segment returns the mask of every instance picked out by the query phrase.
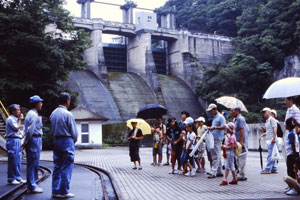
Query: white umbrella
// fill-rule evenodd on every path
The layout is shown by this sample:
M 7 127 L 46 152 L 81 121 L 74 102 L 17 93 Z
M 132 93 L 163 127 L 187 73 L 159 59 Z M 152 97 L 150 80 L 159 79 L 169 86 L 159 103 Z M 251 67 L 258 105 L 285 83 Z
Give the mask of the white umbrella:
M 234 109 L 236 107 L 240 107 L 241 109 L 241 111 L 248 112 L 247 108 L 245 106 L 242 101 L 234 97 L 228 96 L 224 96 L 217 98 L 215 101 L 219 104 L 220 104 L 230 109 Z
M 298 77 L 288 77 L 290 78 L 285 78 L 277 81 L 272 84 L 267 90 L 264 95 L 263 98 L 267 99 L 278 98 L 283 98 L 300 95 L 300 78 Z

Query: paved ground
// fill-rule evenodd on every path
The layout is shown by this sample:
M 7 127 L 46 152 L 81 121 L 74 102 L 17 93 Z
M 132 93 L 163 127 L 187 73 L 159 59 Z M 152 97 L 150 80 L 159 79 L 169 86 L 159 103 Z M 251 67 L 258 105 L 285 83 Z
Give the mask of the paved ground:
M 279 164 L 279 173 L 270 175 L 260 175 L 259 152 L 249 152 L 247 167 L 248 177 L 248 181 L 244 182 L 240 182 L 238 186 L 218 186 L 222 179 L 221 177 L 213 180 L 208 180 L 205 174 L 198 174 L 194 177 L 185 177 L 181 175 L 168 175 L 170 167 L 154 167 L 149 164 L 152 162 L 151 148 L 143 148 L 140 150 L 143 166 L 143 171 L 132 170 L 132 165 L 129 161 L 128 148 L 108 148 L 110 149 L 92 150 L 77 150 L 75 158 L 76 162 L 85 163 L 103 168 L 111 172 L 115 177 L 123 194 L 124 199 L 136 200 L 149 199 L 237 199 L 256 199 L 279 198 L 290 198 L 283 193 L 283 190 L 286 186 L 282 179 L 286 172 L 284 160 L 281 160 Z M 48 160 L 52 160 L 52 152 L 47 151 L 42 153 L 42 159 Z M 264 152 L 264 157 L 267 155 Z M 76 180 L 74 175 L 74 181 Z

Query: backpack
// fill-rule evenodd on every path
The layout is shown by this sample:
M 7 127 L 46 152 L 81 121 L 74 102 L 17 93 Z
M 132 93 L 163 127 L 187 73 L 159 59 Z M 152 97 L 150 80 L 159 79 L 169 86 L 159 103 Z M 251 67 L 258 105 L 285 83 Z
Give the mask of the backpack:
M 281 137 L 282 139 L 283 136 L 283 132 L 281 127 L 279 123 L 277 121 L 277 137 Z

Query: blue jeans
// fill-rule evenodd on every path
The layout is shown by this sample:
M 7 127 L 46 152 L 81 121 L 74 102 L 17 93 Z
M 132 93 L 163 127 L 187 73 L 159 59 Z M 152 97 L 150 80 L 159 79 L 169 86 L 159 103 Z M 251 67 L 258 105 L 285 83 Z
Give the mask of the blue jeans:
M 74 159 L 75 147 L 73 139 L 70 137 L 63 137 L 59 138 L 54 138 L 53 153 L 54 167 L 52 179 L 52 194 L 59 194 L 64 195 L 69 193 L 69 187 L 71 179 L 73 169 L 74 165 Z
M 277 165 L 277 161 L 272 161 L 272 154 L 274 146 L 274 145 L 278 145 L 275 143 L 270 143 L 272 144 L 268 145 L 268 154 L 267 161 L 267 165 L 264 170 L 269 172 L 273 171 L 277 171 L 278 170 Z
M 37 184 L 35 183 L 38 176 L 38 170 L 39 166 L 40 154 L 42 146 L 42 138 L 40 137 L 31 137 L 29 141 L 26 146 L 27 168 L 26 170 L 27 180 L 27 186 L 29 190 L 32 190 L 37 188 Z
M 20 171 L 22 159 L 22 153 L 21 144 L 21 140 L 17 138 L 7 138 L 6 141 L 6 147 L 8 155 L 8 162 L 7 169 L 8 181 L 11 182 L 15 180 L 21 180 Z

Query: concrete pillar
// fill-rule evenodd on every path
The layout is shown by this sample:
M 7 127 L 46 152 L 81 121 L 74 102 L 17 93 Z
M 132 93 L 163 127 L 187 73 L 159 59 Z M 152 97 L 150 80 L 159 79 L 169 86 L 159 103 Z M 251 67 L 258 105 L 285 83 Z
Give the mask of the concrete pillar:
M 90 19 L 91 17 L 91 2 L 95 1 L 93 0 L 77 0 L 77 3 L 80 4 L 81 4 L 81 18 L 85 18 Z
M 104 84 L 108 84 L 108 81 L 107 68 L 105 64 L 104 54 L 102 40 L 102 29 L 96 29 L 91 31 L 90 36 L 90 37 L 92 41 L 91 47 L 85 50 L 84 54 L 85 60 L 87 63 L 87 70 L 93 72 L 96 76 L 102 80 Z
M 120 7 L 120 8 L 123 12 L 123 23 L 133 24 L 134 23 L 133 18 L 133 8 L 134 8 L 138 5 L 136 4 L 132 1 L 127 1 L 125 4 Z

